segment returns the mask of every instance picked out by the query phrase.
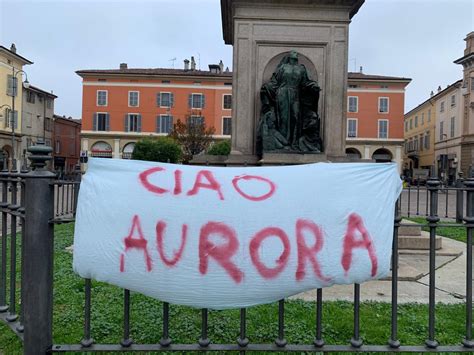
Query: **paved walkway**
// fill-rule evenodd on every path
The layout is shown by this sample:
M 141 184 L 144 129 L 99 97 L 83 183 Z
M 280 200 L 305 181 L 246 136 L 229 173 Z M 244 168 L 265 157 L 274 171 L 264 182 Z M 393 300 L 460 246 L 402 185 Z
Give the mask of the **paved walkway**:
M 447 238 L 442 238 L 443 248 L 437 251 L 436 262 L 436 290 L 435 295 L 436 301 L 447 304 L 462 303 L 466 302 L 466 267 L 467 263 L 466 252 L 466 244 Z M 398 303 L 428 303 L 429 289 L 429 251 L 400 251 L 399 264 Z M 361 285 L 361 301 L 368 300 L 391 303 L 391 283 L 389 279 L 366 282 Z M 335 285 L 331 287 L 323 289 L 323 300 L 342 300 L 353 301 L 353 285 Z M 316 289 L 291 297 L 312 301 L 316 300 Z

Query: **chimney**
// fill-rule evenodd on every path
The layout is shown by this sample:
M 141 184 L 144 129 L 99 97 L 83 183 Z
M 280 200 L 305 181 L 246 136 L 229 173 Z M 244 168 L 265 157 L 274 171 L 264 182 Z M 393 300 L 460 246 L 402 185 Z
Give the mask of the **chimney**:
M 196 70 L 196 63 L 193 55 L 191 58 L 191 69 L 192 71 Z
M 360 72 L 359 70 L 360 74 L 363 74 L 363 68 L 364 67 L 360 66 Z
M 17 52 L 16 47 L 14 43 L 12 43 L 10 49 L 11 52 L 16 53 Z
M 224 70 L 224 64 L 222 60 L 220 60 L 219 65 L 220 69 L 220 73 L 222 73 Z
M 129 68 L 128 67 L 127 63 L 120 63 L 120 70 L 124 70 Z
M 187 71 L 189 70 L 189 65 L 190 61 L 187 59 L 185 59 L 184 62 L 184 70 Z
M 440 87 L 439 85 L 437 91 L 438 93 L 442 91 L 441 85 Z

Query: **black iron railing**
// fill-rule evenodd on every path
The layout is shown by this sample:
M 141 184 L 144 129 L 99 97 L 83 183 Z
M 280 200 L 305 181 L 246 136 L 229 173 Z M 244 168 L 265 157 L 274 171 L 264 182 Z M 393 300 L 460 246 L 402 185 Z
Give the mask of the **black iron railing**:
M 275 342 L 258 345 L 249 339 L 247 329 L 247 308 L 240 309 L 240 329 L 233 344 L 214 344 L 209 337 L 209 313 L 207 309 L 201 309 L 200 334 L 196 335 L 196 344 L 179 344 L 174 342 L 170 335 L 170 304 L 163 302 L 161 318 L 162 323 L 161 338 L 156 344 L 135 344 L 131 339 L 130 313 L 131 305 L 130 291 L 123 289 L 123 331 L 121 341 L 115 344 L 95 344 L 91 328 L 93 300 L 91 279 L 86 279 L 84 285 L 84 327 L 82 340 L 77 344 L 54 344 L 52 323 L 53 311 L 53 224 L 73 222 L 80 182 L 78 177 L 71 180 L 57 180 L 55 175 L 44 168 L 50 151 L 44 147 L 30 147 L 33 171 L 0 172 L 2 225 L 0 263 L 0 317 L 23 341 L 25 354 L 58 352 L 139 351 L 219 351 L 237 351 L 244 353 L 249 351 L 340 352 L 472 352 L 474 347 L 472 328 L 472 258 L 474 219 L 474 177 L 470 177 L 454 188 L 455 204 L 461 199 L 466 207 L 461 214 L 457 224 L 440 224 L 439 206 L 448 206 L 451 195 L 442 195 L 451 189 L 441 188 L 439 180 L 430 177 L 425 187 L 408 188 L 397 202 L 395 216 L 392 261 L 391 288 L 391 311 L 390 334 L 386 344 L 364 345 L 361 337 L 360 318 L 360 295 L 361 285 L 354 284 L 352 339 L 346 344 L 326 345 L 324 340 L 323 297 L 324 292 L 321 288 L 316 292 L 314 341 L 309 344 L 291 344 L 285 339 L 285 300 L 278 301 L 278 316 Z M 428 325 L 425 343 L 416 345 L 400 344 L 398 331 L 398 292 L 399 276 L 398 230 L 402 225 L 402 215 L 424 215 L 430 236 L 429 259 Z M 435 246 L 436 230 L 441 226 L 464 227 L 467 235 L 466 252 L 467 257 L 466 274 L 466 311 L 465 334 L 459 334 L 458 344 L 439 344 L 436 340 L 435 293 L 436 287 Z M 21 268 L 21 307 L 17 310 L 17 243 L 16 239 L 20 234 L 22 240 L 19 264 Z M 404 204 L 404 199 L 415 199 L 416 213 L 411 212 L 410 203 Z M 446 208 L 445 215 L 450 216 L 450 209 Z M 427 205 L 421 204 L 422 199 Z

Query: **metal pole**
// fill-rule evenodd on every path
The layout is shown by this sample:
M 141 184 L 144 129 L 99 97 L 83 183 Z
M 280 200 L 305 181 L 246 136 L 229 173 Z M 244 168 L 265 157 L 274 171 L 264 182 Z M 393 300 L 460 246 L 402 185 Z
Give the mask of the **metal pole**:
M 50 222 L 54 214 L 54 192 L 52 183 L 55 175 L 46 169 L 46 162 L 51 159 L 52 148 L 41 145 L 36 145 L 29 148 L 32 171 L 24 175 L 25 181 L 25 207 L 24 270 L 22 284 L 24 298 L 23 302 L 24 310 L 24 354 L 45 354 L 51 349 L 52 343 L 53 284 L 53 243 L 54 231 L 53 226 Z
M 13 65 L 12 68 L 12 107 L 10 123 L 12 127 L 12 135 L 11 139 L 12 151 L 12 163 L 10 171 L 16 170 L 16 166 L 15 149 L 14 145 L 15 127 L 15 98 L 17 94 L 16 76 Z
M 457 187 L 456 194 L 456 222 L 458 223 L 462 223 L 463 221 L 463 208 L 464 202 L 463 204 L 464 190 L 463 191 L 464 184 L 463 173 L 460 171 L 458 174 L 459 176 L 456 182 L 456 189 Z

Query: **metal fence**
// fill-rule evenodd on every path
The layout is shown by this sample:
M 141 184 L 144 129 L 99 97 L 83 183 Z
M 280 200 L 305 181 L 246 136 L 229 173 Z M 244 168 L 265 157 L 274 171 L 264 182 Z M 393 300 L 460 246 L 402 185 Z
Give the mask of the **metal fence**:
M 398 330 L 398 230 L 402 224 L 403 197 L 397 202 L 394 229 L 391 284 L 392 288 L 391 307 L 390 336 L 386 344 L 364 345 L 360 335 L 360 297 L 361 285 L 354 283 L 353 318 L 353 337 L 347 344 L 326 345 L 323 336 L 323 331 L 326 324 L 323 319 L 323 290 L 318 288 L 314 312 L 315 320 L 314 341 L 310 344 L 289 344 L 285 339 L 285 300 L 278 301 L 278 324 L 274 343 L 258 344 L 247 338 L 247 309 L 240 309 L 240 328 L 234 344 L 214 344 L 208 335 L 208 309 L 201 309 L 201 333 L 196 335 L 197 342 L 193 344 L 175 344 L 171 338 L 170 323 L 170 304 L 163 302 L 161 340 L 155 344 L 134 344 L 130 335 L 130 291 L 123 290 L 123 338 L 115 344 L 96 344 L 92 339 L 91 328 L 92 306 L 90 278 L 85 280 L 84 301 L 84 330 L 82 340 L 76 344 L 53 344 L 53 267 L 54 251 L 53 244 L 54 224 L 73 222 L 80 181 L 76 178 L 71 180 L 57 180 L 55 175 L 45 169 L 45 163 L 49 158 L 50 148 L 35 145 L 29 149 L 33 170 L 16 172 L 1 171 L 0 178 L 2 197 L 0 207 L 2 222 L 0 265 L 0 318 L 23 340 L 24 354 L 40 354 L 56 352 L 141 351 L 183 351 L 237 351 L 244 354 L 246 351 L 340 352 L 472 352 L 474 347 L 472 328 L 473 305 L 472 300 L 472 236 L 474 228 L 474 177 L 466 179 L 456 192 L 456 196 L 462 196 L 466 206 L 462 224 L 442 224 L 438 215 L 438 202 L 443 193 L 439 180 L 431 177 L 426 186 L 427 201 L 425 215 L 430 236 L 428 330 L 425 343 L 417 345 L 400 344 Z M 465 334 L 459 334 L 458 344 L 437 344 L 435 330 L 436 319 L 435 300 L 436 279 L 435 260 L 435 246 L 436 229 L 441 226 L 464 227 L 467 233 L 466 304 Z M 21 236 L 20 287 L 21 309 L 16 309 L 17 299 L 17 236 Z

